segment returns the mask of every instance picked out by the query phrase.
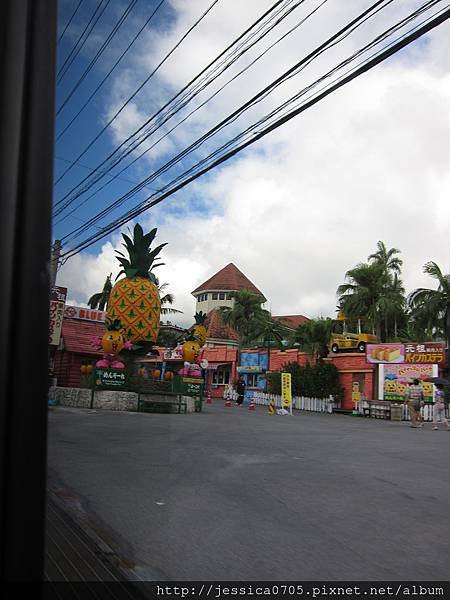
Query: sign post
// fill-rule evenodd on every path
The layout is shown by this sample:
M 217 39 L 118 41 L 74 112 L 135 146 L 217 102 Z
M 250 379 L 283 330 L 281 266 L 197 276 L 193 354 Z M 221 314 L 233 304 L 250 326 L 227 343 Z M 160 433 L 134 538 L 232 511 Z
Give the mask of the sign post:
M 181 395 L 195 397 L 199 398 L 195 402 L 196 408 L 196 412 L 201 412 L 204 390 L 204 379 L 186 376 L 175 375 L 174 382 L 174 392 Z
M 291 373 L 281 372 L 281 378 L 282 406 L 285 410 L 289 409 L 290 414 L 292 415 L 292 400 L 291 377 Z

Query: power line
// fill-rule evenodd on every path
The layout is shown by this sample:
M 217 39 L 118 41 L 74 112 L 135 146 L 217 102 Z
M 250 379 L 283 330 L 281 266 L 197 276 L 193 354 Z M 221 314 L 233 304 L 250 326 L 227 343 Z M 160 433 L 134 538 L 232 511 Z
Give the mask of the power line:
M 57 73 L 57 85 L 59 84 L 82 49 L 99 19 L 100 19 L 111 0 L 106 0 L 106 3 L 102 7 L 103 0 L 101 0 L 90 19 L 74 47 Z M 86 30 L 90 27 L 89 31 Z
M 381 9 L 395 0 L 377 0 L 376 2 L 323 43 L 263 89 L 261 90 L 249 100 L 212 128 L 206 133 L 160 168 L 142 183 L 153 180 L 185 157 L 191 152 L 234 120 L 244 112 L 267 96 L 275 89 L 294 74 L 298 73 L 300 69 L 309 64 L 312 60 L 318 56 L 326 49 L 333 46 L 338 40 L 342 41 L 354 27 L 359 26 Z M 127 193 L 127 198 L 141 190 L 139 185 Z M 55 216 L 65 209 L 68 203 L 55 212 Z M 125 198 L 123 197 L 112 204 L 113 208 Z
M 88 105 L 96 94 L 113 72 L 139 37 L 151 21 L 165 0 L 161 0 L 150 16 L 147 19 L 144 24 L 135 35 L 127 47 L 122 53 L 108 72 L 75 115 L 59 134 L 56 138 L 56 143 L 62 137 Z
M 203 19 L 212 9 L 219 0 L 214 0 L 211 4 L 203 13 L 200 17 L 187 31 L 169 52 L 160 62 L 157 66 L 143 82 L 138 87 L 135 91 L 108 122 L 87 146 L 79 156 L 74 160 L 80 160 L 94 144 L 131 101 L 141 90 L 148 82 L 151 78 L 182 43 L 187 36 L 194 30 Z M 64 171 L 60 177 L 56 180 L 55 185 L 59 183 L 63 178 L 73 167 L 73 164 Z
M 91 182 L 91 176 L 86 177 L 55 204 L 55 217 L 63 211 L 81 195 L 102 178 L 141 144 L 153 133 L 162 127 L 166 122 L 183 108 L 194 98 L 217 78 L 217 76 L 209 80 L 205 77 L 199 81 L 193 91 L 178 100 L 173 111 L 164 115 L 151 130 L 146 131 L 115 159 L 112 165 L 101 171 L 99 169 L 109 161 L 125 144 L 135 136 L 167 107 L 172 104 L 185 90 L 190 88 L 199 79 L 201 75 L 215 63 L 246 34 L 260 22 L 279 2 L 263 15 L 234 42 L 227 48 L 206 67 L 188 84 L 124 141 L 105 159 L 94 170 L 92 174 L 99 173 Z M 324 0 L 294 27 L 275 42 L 248 65 L 199 106 L 148 149 L 136 158 L 128 165 L 118 172 L 117 176 L 126 170 L 192 114 L 197 111 L 235 79 L 254 64 L 261 57 L 288 35 L 302 24 L 328 0 Z M 272 15 L 264 26 L 271 26 L 263 31 L 258 38 L 238 53 L 243 44 L 233 50 L 227 62 L 223 61 L 218 65 L 222 67 L 220 74 L 233 65 L 235 61 L 251 48 L 294 10 L 306 0 L 301 0 L 292 6 L 273 24 L 270 23 L 279 13 Z M 79 205 L 79 207 L 114 180 L 114 177 L 105 184 L 99 188 Z M 85 182 L 88 182 L 74 194 L 71 194 Z M 255 32 L 245 41 L 247 42 L 254 36 Z M 200 88 L 199 83 L 204 83 Z M 218 70 L 217 64 L 214 70 Z
M 120 180 L 129 183 L 138 184 L 138 182 L 128 178 L 120 177 L 116 178 Z M 78 162 L 77 161 L 77 166 L 79 166 L 87 170 L 92 171 L 93 171 L 93 167 L 91 167 L 82 163 Z M 63 162 L 70 163 L 71 165 L 72 161 L 71 160 L 55 155 L 55 157 L 54 158 Z M 151 188 L 147 188 L 154 192 L 155 190 Z
M 75 16 L 83 1 L 84 0 L 79 0 L 78 4 L 72 14 L 62 32 L 58 39 L 57 43 L 59 44 L 64 36 L 67 30 Z
M 131 0 L 127 7 L 122 14 L 116 23 L 98 51 L 72 89 L 61 104 L 56 114 L 57 117 L 72 97 L 83 81 L 92 69 L 107 47 L 110 43 L 134 8 L 138 1 L 139 0 Z
M 65 260 L 80 252 L 109 234 L 113 230 L 135 217 L 145 210 L 157 204 L 191 182 L 236 154 L 301 113 L 341 87 L 385 60 L 409 44 L 450 18 L 450 11 L 447 6 L 438 15 L 430 19 L 410 33 L 405 35 L 398 41 L 381 51 L 348 74 L 313 98 L 276 120 L 244 143 L 228 152 L 200 171 L 192 175 L 187 174 L 187 178 L 149 203 L 147 202 L 106 226 L 97 234 L 85 240 L 72 249 L 65 253 Z

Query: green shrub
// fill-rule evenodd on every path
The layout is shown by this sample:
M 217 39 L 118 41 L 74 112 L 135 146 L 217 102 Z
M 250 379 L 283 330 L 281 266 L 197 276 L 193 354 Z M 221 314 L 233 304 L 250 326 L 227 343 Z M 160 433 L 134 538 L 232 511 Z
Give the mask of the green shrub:
M 339 372 L 335 365 L 324 363 L 318 363 L 312 366 L 308 363 L 303 367 L 293 362 L 284 364 L 280 372 L 268 373 L 268 389 L 269 393 L 281 395 L 281 372 L 287 372 L 291 373 L 292 392 L 293 396 L 298 396 L 322 398 L 326 398 L 332 395 L 337 399 L 343 398 L 343 389 L 339 382 Z

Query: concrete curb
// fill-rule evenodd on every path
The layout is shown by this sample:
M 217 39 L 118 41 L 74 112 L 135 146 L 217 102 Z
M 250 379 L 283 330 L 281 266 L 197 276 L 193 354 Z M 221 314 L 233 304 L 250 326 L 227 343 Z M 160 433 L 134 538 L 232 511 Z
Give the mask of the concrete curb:
M 168 577 L 159 570 L 137 562 L 132 556 L 132 551 L 126 540 L 120 540 L 118 535 L 91 510 L 88 503 L 65 485 L 56 472 L 49 470 L 47 478 L 47 493 L 50 499 L 64 512 L 68 519 L 88 537 L 98 555 L 113 568 L 117 570 L 122 581 L 141 582 L 168 581 Z

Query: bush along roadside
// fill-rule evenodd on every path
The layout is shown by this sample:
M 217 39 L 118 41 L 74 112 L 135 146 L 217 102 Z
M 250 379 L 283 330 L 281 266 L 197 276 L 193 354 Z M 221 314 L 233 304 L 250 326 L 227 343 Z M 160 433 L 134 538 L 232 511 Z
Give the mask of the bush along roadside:
M 293 396 L 299 396 L 315 398 L 326 398 L 332 395 L 337 401 L 343 397 L 343 389 L 339 382 L 339 373 L 335 365 L 318 363 L 312 366 L 308 363 L 303 367 L 294 362 L 284 364 L 280 372 L 268 373 L 268 393 L 281 394 L 281 372 L 291 372 L 292 392 Z

